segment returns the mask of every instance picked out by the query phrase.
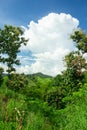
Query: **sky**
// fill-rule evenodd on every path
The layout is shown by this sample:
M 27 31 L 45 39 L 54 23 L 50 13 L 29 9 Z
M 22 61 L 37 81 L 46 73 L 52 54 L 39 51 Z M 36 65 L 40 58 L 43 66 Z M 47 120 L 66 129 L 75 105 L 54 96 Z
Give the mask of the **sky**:
M 24 46 L 21 47 L 21 52 L 18 56 L 18 57 L 21 62 L 21 66 L 17 67 L 16 65 L 17 72 L 29 74 L 27 73 L 33 73 L 42 72 L 42 73 L 54 76 L 61 72 L 61 71 L 65 69 L 63 60 L 65 55 L 67 54 L 71 51 L 75 50 L 75 47 L 73 42 L 70 38 L 70 34 L 77 28 L 81 28 L 87 32 L 87 5 L 87 1 L 85 0 L 35 0 L 0 0 L 0 28 L 2 28 L 5 24 L 9 25 L 18 26 L 24 28 L 24 37 L 29 39 L 29 42 L 28 42 L 26 47 Z M 5 67 L 7 66 L 2 65 Z

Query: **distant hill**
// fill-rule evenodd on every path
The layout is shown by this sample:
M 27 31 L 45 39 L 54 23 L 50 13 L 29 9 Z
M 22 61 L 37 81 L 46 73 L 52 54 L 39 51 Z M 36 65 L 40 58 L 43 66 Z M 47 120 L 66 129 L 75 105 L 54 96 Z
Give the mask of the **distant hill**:
M 52 76 L 47 75 L 40 72 L 36 73 L 27 75 L 31 78 L 35 77 L 46 78 L 52 78 Z

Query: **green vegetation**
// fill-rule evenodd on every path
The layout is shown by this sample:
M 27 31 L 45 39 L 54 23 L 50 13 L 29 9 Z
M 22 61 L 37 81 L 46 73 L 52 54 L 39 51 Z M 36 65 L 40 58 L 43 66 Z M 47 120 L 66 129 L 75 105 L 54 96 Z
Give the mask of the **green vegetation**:
M 64 70 L 59 76 L 59 74 L 55 77 L 53 77 L 40 73 L 28 75 L 23 74 L 11 73 L 16 69 L 12 66 L 17 62 L 14 61 L 17 61 L 17 54 L 21 45 L 23 41 L 27 42 L 25 39 L 22 39 L 21 44 L 19 41 L 19 45 L 15 46 L 13 40 L 15 37 L 18 38 L 20 28 L 15 28 L 11 26 L 5 26 L 5 30 L 0 30 L 0 45 L 3 45 L 3 37 L 5 41 L 4 46 L 6 47 L 0 46 L 0 53 L 2 56 L 6 54 L 8 56 L 6 57 L 0 57 L 0 62 L 7 63 L 8 68 L 10 72 L 6 75 L 3 74 L 4 70 L 1 66 L 0 71 L 0 130 L 87 130 L 87 76 L 87 65 L 86 60 L 83 55 L 87 52 L 87 36 L 84 32 L 80 30 L 75 32 L 71 36 L 72 40 L 76 42 L 77 51 L 71 52 L 67 55 L 66 55 L 64 59 L 66 66 L 66 70 Z M 14 46 L 16 49 L 14 53 L 12 49 L 8 54 L 9 49 Z M 11 40 L 10 38 L 12 38 L 12 43 L 7 40 L 6 42 L 6 38 Z M 14 54 L 10 62 L 9 58 L 12 54 Z M 11 36 L 10 31 L 12 31 L 16 34 L 13 37 L 13 33 L 11 32 Z M 8 35 L 7 30 L 9 30 L 9 33 Z M 15 32 L 17 29 L 18 29 L 18 32 Z M 9 48 L 7 48 L 9 45 L 10 44 Z
M 1 54 L 0 58 L 0 62 L 6 63 L 8 68 L 7 71 L 8 73 L 12 73 L 10 72 L 15 71 L 15 69 L 13 65 L 19 65 L 20 63 L 21 62 L 17 59 L 17 55 L 19 51 L 20 53 L 20 48 L 23 43 L 25 46 L 28 40 L 24 40 L 26 39 L 22 36 L 23 34 L 23 32 L 21 28 L 17 27 L 9 26 L 5 25 L 4 28 L 5 29 L 0 29 L 0 54 Z
M 0 92 L 0 128 L 3 130 L 18 130 L 45 130 L 70 130 L 68 129 L 75 130 L 86 130 L 87 126 L 86 124 L 87 120 L 87 83 L 87 79 L 81 84 L 80 82 L 80 87 L 78 91 L 77 90 L 71 93 L 72 92 L 69 93 L 68 87 L 52 85 L 55 81 L 60 76 L 58 76 L 54 78 L 44 78 L 36 76 L 34 80 L 33 74 L 30 79 L 28 75 L 20 75 L 16 74 L 18 75 L 13 75 L 14 80 L 7 78 L 7 76 L 4 77 L 2 87 L 1 85 Z M 7 86 L 8 87 L 8 91 L 6 91 Z M 87 73 L 85 75 L 87 78 Z M 25 80 L 20 80 L 22 78 Z M 18 78 L 18 82 L 17 80 L 16 78 Z M 56 82 L 58 81 L 59 83 L 58 79 Z

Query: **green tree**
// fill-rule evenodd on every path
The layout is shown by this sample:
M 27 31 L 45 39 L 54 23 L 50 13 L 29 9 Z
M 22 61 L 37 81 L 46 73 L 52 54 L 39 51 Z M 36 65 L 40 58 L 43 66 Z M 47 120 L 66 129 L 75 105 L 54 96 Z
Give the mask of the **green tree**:
M 28 79 L 26 75 L 22 74 L 11 74 L 9 77 L 9 78 L 6 85 L 7 85 L 7 87 L 15 91 L 16 93 L 16 91 L 19 92 L 20 90 L 20 93 L 26 93 L 27 89 L 26 88 L 28 85 Z
M 61 109 L 65 107 L 65 102 L 64 104 L 63 99 L 66 95 L 66 91 L 64 87 L 61 87 L 58 86 L 54 87 L 47 92 L 45 98 L 46 102 L 47 100 L 48 105 L 53 107 L 57 109 Z
M 84 71 L 86 70 L 87 66 L 87 64 L 85 59 L 82 54 L 78 51 L 76 52 L 71 52 L 67 55 L 66 55 L 64 60 L 66 64 L 66 68 L 68 68 L 64 71 L 63 72 L 62 74 L 64 83 L 68 92 L 69 93 L 71 94 L 72 92 L 77 91 L 78 91 L 78 90 L 80 87 L 83 81 L 84 75 Z
M 78 51 L 74 52 L 71 52 L 67 55 L 66 55 L 64 60 L 66 64 L 66 67 L 71 70 L 75 71 L 75 74 L 78 78 L 79 77 L 82 75 L 84 69 L 85 70 L 87 68 L 87 64 L 85 58 L 84 59 L 83 55 L 80 55 L 82 54 Z
M 84 73 L 87 69 L 87 65 L 86 60 L 84 57 L 84 53 L 87 53 L 87 36 L 83 31 L 79 29 L 79 30 L 76 31 L 72 34 L 71 34 L 70 38 L 74 41 L 76 46 L 78 50 L 79 51 L 71 52 L 67 55 L 66 55 L 64 60 L 66 64 L 67 69 L 65 69 L 67 70 L 63 72 L 63 74 L 66 85 L 71 86 L 72 86 L 72 88 L 76 86 L 78 86 L 79 81 L 81 84 L 83 77 L 83 73 L 84 75 L 83 71 Z M 76 91 L 76 88 L 75 89 Z
M 0 54 L 1 54 L 0 58 L 0 62 L 6 63 L 8 68 L 7 71 L 8 73 L 12 73 L 10 72 L 15 71 L 15 69 L 13 65 L 19 65 L 20 63 L 21 62 L 17 59 L 17 55 L 20 51 L 20 48 L 22 44 L 26 45 L 26 44 L 28 40 L 27 40 L 23 37 L 23 33 L 24 33 L 21 28 L 17 27 L 9 26 L 5 25 L 4 28 L 5 29 L 0 29 Z
M 81 30 L 78 30 L 74 32 L 70 37 L 76 44 L 76 46 L 78 49 L 79 50 L 83 52 L 81 53 L 87 53 L 87 34 L 84 34 L 86 33 Z
M 59 74 L 55 77 L 54 77 L 51 83 L 51 86 L 62 86 L 63 84 L 63 78 L 61 74 Z

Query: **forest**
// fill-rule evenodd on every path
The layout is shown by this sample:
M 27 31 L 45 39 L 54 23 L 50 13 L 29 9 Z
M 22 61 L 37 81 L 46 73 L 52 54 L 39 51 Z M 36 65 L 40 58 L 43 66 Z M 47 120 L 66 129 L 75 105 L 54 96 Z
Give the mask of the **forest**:
M 64 61 L 66 69 L 59 74 L 54 77 L 40 73 L 40 72 L 33 74 L 23 74 L 25 73 L 20 74 L 16 72 L 15 65 L 20 65 L 20 61 L 18 60 L 17 56 L 20 51 L 20 48 L 22 44 L 26 46 L 28 39 L 23 38 L 23 30 L 19 27 L 14 27 L 9 25 L 5 25 L 3 29 L 0 29 L 0 65 L 1 63 L 0 71 L 0 130 L 87 130 L 87 63 L 86 59 L 87 49 L 87 35 L 83 30 L 79 29 L 74 31 L 70 36 L 70 37 L 75 44 L 76 50 L 71 52 L 64 57 Z M 8 67 L 7 68 L 6 73 L 3 67 L 3 63 L 4 64 Z

